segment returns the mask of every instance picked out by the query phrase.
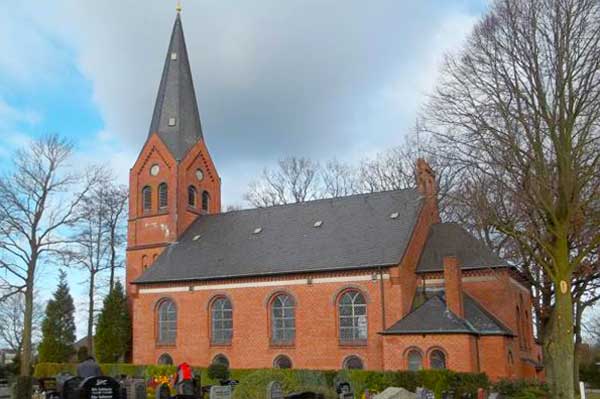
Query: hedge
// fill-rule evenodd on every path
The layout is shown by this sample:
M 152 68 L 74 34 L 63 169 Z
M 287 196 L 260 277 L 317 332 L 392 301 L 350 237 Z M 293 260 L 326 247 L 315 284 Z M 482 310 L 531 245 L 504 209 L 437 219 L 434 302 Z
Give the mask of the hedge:
M 434 391 L 438 399 L 443 391 L 453 390 L 458 398 L 465 394 L 476 395 L 478 388 L 491 388 L 510 397 L 531 398 L 541 397 L 546 392 L 543 384 L 526 381 L 501 381 L 492 385 L 484 373 L 462 373 L 445 370 L 423 370 L 415 372 L 407 371 L 327 370 L 231 369 L 229 378 L 240 381 L 234 392 L 234 399 L 260 399 L 266 397 L 266 386 L 271 381 L 276 380 L 282 383 L 285 392 L 310 390 L 324 394 L 326 398 L 335 398 L 335 383 L 342 380 L 349 382 L 357 394 L 362 394 L 367 388 L 371 392 L 380 392 L 391 386 L 402 387 L 413 392 L 420 386 Z M 113 376 L 125 375 L 144 378 L 149 382 L 149 398 L 157 384 L 175 373 L 176 366 L 120 364 L 100 364 L 103 374 Z M 67 372 L 74 375 L 76 371 L 76 364 L 40 363 L 35 367 L 34 377 L 48 377 Z M 203 385 L 219 384 L 219 381 L 209 378 L 207 369 L 194 367 L 195 375 L 201 375 Z

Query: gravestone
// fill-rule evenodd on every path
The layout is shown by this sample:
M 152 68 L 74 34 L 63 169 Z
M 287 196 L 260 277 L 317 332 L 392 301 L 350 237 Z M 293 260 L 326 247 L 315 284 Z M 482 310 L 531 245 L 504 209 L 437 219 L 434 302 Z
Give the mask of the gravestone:
M 267 399 L 284 399 L 283 389 L 281 383 L 277 381 L 271 381 L 267 386 Z
M 226 386 L 219 386 L 215 385 L 211 387 L 210 392 L 209 398 L 212 399 L 231 399 L 232 395 L 232 387 L 228 385 Z
M 163 384 L 156 388 L 155 397 L 157 399 L 169 399 L 171 396 L 171 392 L 169 387 L 168 384 Z
M 123 381 L 124 389 L 125 387 L 126 398 L 121 399 L 146 399 L 147 394 L 146 387 L 146 383 L 144 379 L 136 378 L 128 378 Z
M 354 397 L 354 393 L 349 382 L 345 381 L 344 381 L 337 383 L 336 390 L 339 399 L 353 399 Z
M 121 399 L 121 386 L 118 381 L 110 377 L 104 376 L 100 376 L 96 377 L 89 377 L 82 381 L 79 388 L 80 399 Z
M 71 377 L 63 381 L 61 393 L 61 397 L 64 399 L 79 399 L 79 388 L 81 383 L 83 379 L 79 377 Z
M 429 390 L 425 388 L 419 387 L 416 391 L 417 399 L 435 399 L 435 395 L 434 392 Z

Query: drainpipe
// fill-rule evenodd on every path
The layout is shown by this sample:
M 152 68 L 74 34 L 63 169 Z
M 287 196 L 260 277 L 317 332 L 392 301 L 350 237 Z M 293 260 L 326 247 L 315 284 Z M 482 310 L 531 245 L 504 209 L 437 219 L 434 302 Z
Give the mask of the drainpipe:
M 385 331 L 386 327 L 386 320 L 385 305 L 384 286 L 382 269 L 383 268 L 379 267 L 379 271 L 380 291 L 380 301 L 381 305 L 382 323 L 382 331 Z

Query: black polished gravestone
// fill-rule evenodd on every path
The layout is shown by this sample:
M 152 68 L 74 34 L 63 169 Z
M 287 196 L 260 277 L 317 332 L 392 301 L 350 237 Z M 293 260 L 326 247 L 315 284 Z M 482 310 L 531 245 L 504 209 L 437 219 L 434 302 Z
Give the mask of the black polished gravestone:
M 79 392 L 80 383 L 84 380 L 80 377 L 71 377 L 63 381 L 62 386 L 60 390 L 62 399 L 80 399 Z
M 121 399 L 121 386 L 118 381 L 110 377 L 104 376 L 97 377 L 88 377 L 82 382 L 79 388 L 80 399 Z
M 158 399 L 169 399 L 171 396 L 171 392 L 170 388 L 168 384 L 163 384 L 158 387 L 157 388 L 155 392 L 155 398 Z

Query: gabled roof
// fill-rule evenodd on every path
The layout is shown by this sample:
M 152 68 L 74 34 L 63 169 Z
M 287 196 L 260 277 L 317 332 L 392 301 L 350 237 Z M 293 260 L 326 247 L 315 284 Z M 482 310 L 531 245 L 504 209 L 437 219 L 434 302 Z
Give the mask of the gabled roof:
M 165 62 L 149 131 L 149 137 L 156 132 L 169 149 L 177 161 L 181 161 L 187 152 L 202 136 L 202 130 L 186 45 L 180 16 L 178 12 L 176 17 Z
M 495 254 L 484 244 L 459 225 L 455 223 L 440 223 L 432 226 L 429 233 L 423 252 L 421 255 L 417 268 L 417 273 L 443 271 L 443 256 L 453 255 L 457 257 L 463 270 L 468 269 L 507 267 L 511 266 Z
M 419 334 L 451 334 L 458 333 L 480 335 L 502 335 L 513 336 L 512 331 L 496 318 L 488 312 L 475 300 L 467 294 L 463 294 L 464 319 L 447 309 L 444 292 L 438 292 L 432 296 L 421 305 L 386 330 L 381 334 L 388 335 Z
M 162 282 L 203 280 L 309 272 L 346 270 L 399 264 L 410 239 L 424 200 L 415 188 L 396 191 L 391 191 L 312 201 L 303 203 L 200 216 L 179 240 L 166 248 L 156 261 L 135 283 L 158 283 Z M 314 226 L 316 221 L 323 221 L 319 228 Z M 390 217 L 397 212 L 397 218 Z

